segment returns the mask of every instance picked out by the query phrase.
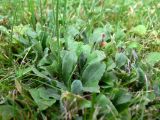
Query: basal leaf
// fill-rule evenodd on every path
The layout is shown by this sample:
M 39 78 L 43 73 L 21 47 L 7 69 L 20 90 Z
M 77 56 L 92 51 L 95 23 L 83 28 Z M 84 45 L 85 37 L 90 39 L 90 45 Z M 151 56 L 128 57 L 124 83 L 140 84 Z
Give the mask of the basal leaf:
M 16 107 L 18 106 L 8 105 L 0 105 L 0 120 L 11 120 L 16 118 L 18 120 L 23 120 L 24 119 L 22 111 L 19 111 L 21 110 Z
M 100 42 L 102 39 L 102 34 L 106 34 L 105 35 L 107 34 L 107 30 L 104 28 L 96 28 L 93 32 L 93 34 L 91 38 L 92 42 Z M 107 38 L 108 38 L 108 37 L 107 36 Z
M 137 68 L 136 69 L 137 74 L 138 84 L 142 87 L 145 83 L 145 72 L 139 67 Z
M 89 54 L 91 50 L 91 46 L 87 45 L 89 44 L 84 45 L 84 43 L 75 41 L 74 40 L 70 40 L 69 42 L 68 40 L 68 50 L 75 52 L 76 52 L 77 56 L 79 56 L 82 52 L 87 55 L 89 55 Z
M 98 84 L 100 80 L 103 75 L 103 74 L 105 71 L 106 65 L 104 63 L 98 62 L 96 63 L 95 63 L 88 65 L 88 66 L 84 71 L 82 75 L 82 80 L 84 88 L 85 91 L 94 92 L 99 92 L 99 86 Z
M 38 89 L 40 97 L 47 100 L 49 99 L 53 99 L 53 98 L 57 100 L 61 99 L 60 98 L 60 96 L 56 90 L 51 88 L 47 88 L 47 89 L 43 87 L 42 87 Z
M 160 52 L 152 52 L 148 54 L 145 59 L 147 62 L 153 66 L 160 61 Z
M 79 30 L 74 26 L 73 25 L 68 27 L 67 32 L 68 34 L 74 37 L 75 35 L 79 34 Z
M 97 50 L 93 52 L 88 56 L 87 63 L 90 64 L 94 63 L 99 62 L 106 58 L 106 56 L 104 52 L 102 51 Z
M 71 110 L 77 108 L 78 109 L 82 109 L 91 107 L 91 102 L 82 97 L 78 95 L 73 94 L 69 92 L 63 92 L 61 96 L 62 103 L 64 103 L 68 109 L 69 108 Z
M 126 109 L 120 113 L 121 115 L 121 119 L 124 120 L 131 120 L 132 118 L 131 114 L 130 109 Z
M 72 83 L 71 88 L 71 92 L 75 94 L 82 94 L 83 90 L 83 88 L 82 84 L 80 80 L 74 80 Z
M 108 85 L 110 86 L 114 86 L 114 81 L 115 83 L 118 79 L 115 73 L 111 71 L 112 72 L 108 72 L 106 71 L 104 75 L 103 82 L 104 82 Z
M 115 57 L 115 60 L 117 67 L 122 67 L 124 64 L 125 66 L 125 64 L 127 61 L 127 56 L 123 53 L 117 53 Z
M 50 78 L 36 69 L 35 67 L 32 67 L 32 70 L 36 76 L 43 78 L 50 81 L 52 79 Z
M 43 55 L 43 57 L 39 62 L 37 66 L 39 66 L 39 67 L 44 65 L 48 63 L 49 65 L 49 61 L 47 60 L 49 48 L 45 48 Z
M 116 66 L 115 62 L 111 59 L 113 58 L 109 58 L 106 64 L 107 68 L 107 71 L 109 71 L 115 68 Z
M 103 110 L 106 112 L 111 113 L 113 113 L 111 114 L 115 117 L 117 117 L 119 113 L 118 112 L 117 110 L 109 98 L 102 94 L 100 94 L 99 96 L 98 94 L 96 101 L 97 101 L 97 105 Z
M 50 93 L 50 89 L 46 89 L 42 87 L 40 88 L 30 89 L 29 91 L 36 104 L 38 105 L 39 110 L 44 110 L 53 105 L 56 101 L 57 100 L 53 98 L 55 98 L 58 96 L 55 97 L 55 93 L 54 95 L 51 91 Z
M 72 72 L 74 67 L 75 67 L 77 60 L 77 56 L 75 52 L 71 52 L 69 51 L 67 52 L 66 52 L 63 58 L 62 63 L 62 72 L 63 78 L 66 84 L 68 82 L 66 81 L 70 79 L 69 78 Z
M 115 40 L 117 41 L 121 41 L 119 40 L 123 41 L 125 39 L 126 35 L 123 29 L 118 28 L 115 34 Z
M 132 96 L 130 93 L 126 92 L 127 93 L 124 92 L 122 93 L 120 93 L 118 98 L 116 102 L 116 104 L 122 104 L 126 103 L 130 101 Z
M 17 77 L 21 77 L 27 74 L 32 71 L 33 67 L 34 66 L 31 66 L 26 68 L 20 69 L 20 68 L 16 71 L 16 75 Z
M 3 120 L 9 120 L 13 118 L 14 118 L 15 114 L 14 113 L 14 108 L 12 106 L 8 105 L 1 105 L 0 108 L 0 119 Z
M 113 100 L 114 104 L 119 112 L 121 112 L 126 109 L 127 109 L 130 103 L 132 98 L 132 94 L 130 92 L 129 93 L 127 89 L 122 89 L 124 88 L 120 89 L 122 88 L 119 89 L 119 87 L 115 92 L 114 90 L 115 94 L 114 92 L 115 95 Z

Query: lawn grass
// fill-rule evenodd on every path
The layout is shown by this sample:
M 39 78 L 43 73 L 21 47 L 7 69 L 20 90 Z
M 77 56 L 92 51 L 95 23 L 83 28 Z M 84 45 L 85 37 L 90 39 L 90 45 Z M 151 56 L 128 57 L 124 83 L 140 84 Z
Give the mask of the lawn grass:
M 1 0 L 0 3 L 0 120 L 8 120 L 12 119 L 19 120 L 64 120 L 146 120 L 159 120 L 160 100 L 160 22 L 160 4 L 159 0 L 93 0 L 5 0 Z

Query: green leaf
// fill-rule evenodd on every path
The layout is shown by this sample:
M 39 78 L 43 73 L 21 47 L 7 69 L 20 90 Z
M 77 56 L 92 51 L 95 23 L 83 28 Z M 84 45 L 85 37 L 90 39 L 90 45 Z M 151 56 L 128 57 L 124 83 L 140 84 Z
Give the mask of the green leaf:
M 115 62 L 111 59 L 113 58 L 109 58 L 106 64 L 107 68 L 107 71 L 109 71 L 115 68 L 116 66 Z
M 123 53 L 116 53 L 115 60 L 117 67 L 121 67 L 126 64 L 127 60 L 127 56 Z
M 49 47 L 50 45 L 50 49 L 53 55 L 54 54 L 58 55 L 56 54 L 58 50 L 58 42 L 57 41 L 52 39 L 48 39 L 47 43 L 48 41 L 47 45 L 48 44 Z
M 39 41 L 33 41 L 35 40 L 31 41 L 34 42 L 31 44 L 34 44 L 34 48 L 33 46 L 34 51 L 38 56 L 38 58 L 42 58 L 43 56 L 43 52 L 42 43 Z
M 143 25 L 139 25 L 131 29 L 131 33 L 132 32 L 137 35 L 142 36 L 144 36 L 146 34 L 147 30 L 147 28 Z
M 83 88 L 82 84 L 80 80 L 74 80 L 72 83 L 71 88 L 71 92 L 75 94 L 82 94 L 83 90 Z
M 89 55 L 89 54 L 91 50 L 91 46 L 87 45 L 89 44 L 84 45 L 84 43 L 75 41 L 73 40 L 68 40 L 68 50 L 75 52 L 76 52 L 77 56 L 79 56 L 82 52 L 87 55 Z
M 74 26 L 73 25 L 68 27 L 67 32 L 68 34 L 74 37 L 75 35 L 79 34 L 79 30 Z
M 66 84 L 67 82 L 68 81 L 70 76 L 72 72 L 74 67 L 75 67 L 77 60 L 77 56 L 75 52 L 67 51 L 69 52 L 66 52 L 63 58 L 62 63 L 62 72 L 63 78 L 65 82 Z
M 105 71 L 106 65 L 104 63 L 98 62 L 96 63 L 95 63 L 88 65 L 86 69 L 84 71 L 82 75 L 82 79 L 84 88 L 84 91 L 95 92 L 99 92 L 99 86 L 98 84 L 100 80 L 103 75 L 103 74 Z
M 115 34 L 115 40 L 118 41 L 124 41 L 124 40 L 126 36 L 127 35 L 123 32 L 125 31 L 123 30 L 119 28 L 118 28 Z
M 119 95 L 117 96 L 119 96 L 116 102 L 116 104 L 122 104 L 126 103 L 130 101 L 132 96 L 130 93 L 126 92 L 121 92 L 123 93 L 119 93 Z
M 141 47 L 141 45 L 136 41 L 129 41 L 128 46 L 128 48 L 133 49 L 138 49 L 136 48 L 140 49 Z
M 0 32 L 2 32 L 8 35 L 9 35 L 9 33 L 6 27 L 0 25 Z
M 97 50 L 93 52 L 88 56 L 87 61 L 87 63 L 90 64 L 94 63 L 99 62 L 105 59 L 106 57 L 105 53 L 102 51 Z
M 38 35 L 39 37 L 42 32 L 42 28 L 40 23 L 38 22 L 37 21 L 36 27 L 36 31 Z
M 160 97 L 160 83 L 159 82 L 155 82 L 153 85 L 154 93 L 156 96 Z M 153 99 L 154 99 L 153 95 L 152 98 Z M 159 76 L 159 78 L 160 78 L 160 77 Z
M 111 55 L 115 53 L 117 48 L 116 49 L 116 44 L 112 42 L 111 42 L 107 43 L 107 45 L 105 46 L 105 50 L 104 50 L 107 56 Z
M 17 69 L 16 74 L 17 77 L 21 77 L 32 71 L 33 67 L 34 66 L 32 66 L 25 68 L 21 68 Z
M 89 44 L 85 45 L 84 44 L 84 43 L 79 42 L 77 47 L 76 52 L 78 56 L 82 53 L 87 54 L 85 55 L 89 55 L 89 54 L 91 50 L 91 46 L 87 45 Z
M 58 93 L 55 89 L 48 88 L 46 89 L 43 87 L 42 87 L 38 89 L 40 97 L 47 100 L 52 98 L 56 98 L 54 99 L 59 100 L 60 99 L 60 95 Z
M 0 105 L 0 119 L 3 120 L 9 120 L 13 118 L 14 118 L 15 114 L 14 112 L 15 112 L 14 108 L 12 106 L 8 105 Z
M 107 32 L 108 33 L 106 28 L 97 28 L 93 31 L 93 35 L 91 37 L 92 42 L 97 42 L 97 43 L 101 41 L 102 41 L 102 34 L 104 34 L 108 37 L 105 38 L 106 41 L 106 38 L 110 38 L 107 36 Z
M 75 111 L 75 108 L 79 109 L 90 108 L 91 106 L 91 102 L 82 97 L 78 95 L 76 95 L 66 91 L 67 92 L 63 92 L 61 96 L 62 103 L 66 106 L 65 107 L 71 110 L 74 109 Z
M 102 28 L 98 28 L 94 30 L 92 38 L 93 40 L 93 42 L 100 42 L 102 40 L 102 36 L 101 36 L 103 32 L 104 34 L 104 29 Z
M 119 113 L 118 112 L 117 110 L 109 98 L 102 94 L 100 94 L 99 96 L 98 94 L 96 101 L 97 101 L 97 105 L 103 110 L 105 111 L 103 112 L 111 113 L 112 113 L 112 114 L 114 117 L 115 119 L 117 117 Z
M 131 120 L 132 116 L 131 118 L 131 114 L 130 109 L 126 109 L 120 113 L 121 115 L 121 120 Z
M 29 91 L 36 104 L 38 105 L 39 110 L 44 110 L 53 105 L 56 101 L 56 99 L 59 99 L 59 96 L 54 92 L 53 91 L 55 90 L 47 89 L 46 89 L 42 87 L 39 88 L 31 89 Z
M 118 81 L 118 79 L 115 73 L 111 71 L 112 72 L 108 72 L 106 71 L 104 75 L 103 80 L 106 84 L 113 87 L 114 86 L 114 82 Z
M 36 76 L 43 78 L 50 81 L 51 79 L 47 76 L 39 71 L 34 67 L 32 67 L 32 71 L 34 72 Z
M 137 69 L 136 67 L 137 76 L 139 85 L 141 85 L 141 86 L 145 84 L 145 73 L 139 66 Z
M 33 32 L 33 29 L 29 27 L 26 31 L 26 33 L 29 37 L 34 38 L 38 37 L 37 36 L 37 34 L 34 30 Z
M 85 65 L 87 61 L 87 55 L 83 53 L 81 53 L 78 59 L 78 67 L 80 74 L 82 72 Z
M 14 107 L 14 105 L 0 105 L 0 120 L 10 120 L 14 119 L 18 120 L 22 120 L 26 117 L 22 116 L 25 115 L 22 113 L 24 112 L 20 110 L 22 109 L 18 109 L 20 108 L 16 106 L 16 103 Z
M 153 66 L 160 61 L 160 52 L 152 52 L 148 54 L 145 59 L 149 64 Z
M 43 57 L 39 62 L 37 66 L 39 67 L 45 65 L 45 64 L 49 64 L 48 58 L 47 60 L 49 48 L 45 48 L 43 55 Z
M 119 89 L 119 88 L 115 91 L 114 95 L 115 94 L 114 98 L 113 102 L 114 100 L 114 104 L 119 112 L 121 112 L 126 109 L 128 108 L 132 98 L 132 94 L 129 92 L 127 91 L 129 90 L 123 89 Z
M 54 60 L 51 62 L 53 63 L 47 66 L 43 66 L 45 67 L 41 69 L 44 69 L 47 73 L 48 71 L 48 74 L 52 77 L 56 74 L 58 73 L 58 68 L 59 68 L 58 64 L 56 60 Z

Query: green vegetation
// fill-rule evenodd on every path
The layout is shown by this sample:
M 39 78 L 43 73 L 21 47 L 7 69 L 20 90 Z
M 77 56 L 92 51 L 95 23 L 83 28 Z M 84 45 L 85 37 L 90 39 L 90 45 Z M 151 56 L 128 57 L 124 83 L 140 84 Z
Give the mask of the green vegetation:
M 159 0 L 1 0 L 0 3 L 0 120 L 159 120 L 160 118 L 160 39 L 160 4 Z

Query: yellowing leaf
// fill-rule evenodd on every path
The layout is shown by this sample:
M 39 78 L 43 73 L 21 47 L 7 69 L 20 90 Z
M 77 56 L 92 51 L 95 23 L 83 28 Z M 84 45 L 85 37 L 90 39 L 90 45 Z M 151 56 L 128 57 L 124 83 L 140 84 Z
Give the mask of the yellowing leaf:
M 22 93 L 22 87 L 18 80 L 15 80 L 15 85 L 19 93 Z

